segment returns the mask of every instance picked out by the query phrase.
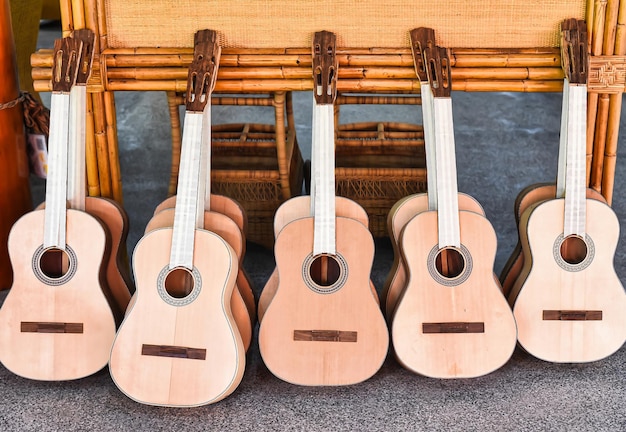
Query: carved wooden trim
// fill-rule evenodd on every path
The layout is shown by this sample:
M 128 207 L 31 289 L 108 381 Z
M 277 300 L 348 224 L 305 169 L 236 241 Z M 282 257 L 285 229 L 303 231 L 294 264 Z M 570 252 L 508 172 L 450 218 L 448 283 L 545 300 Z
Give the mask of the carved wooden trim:
M 21 322 L 20 331 L 23 333 L 66 333 L 79 334 L 83 333 L 83 323 L 48 322 Z
M 543 320 L 570 321 L 597 321 L 602 320 L 602 311 L 594 310 L 543 310 Z
M 424 334 L 447 333 L 484 333 L 484 322 L 443 322 L 439 323 L 422 323 L 422 331 Z
M 588 91 L 599 93 L 623 93 L 626 89 L 626 56 L 608 55 L 606 56 L 591 56 L 590 59 L 588 81 Z
M 206 360 L 206 349 L 177 346 L 142 344 L 142 355 L 153 356 L 177 358 L 189 359 Z
M 351 331 L 327 330 L 294 330 L 294 334 L 293 337 L 294 341 L 313 341 L 336 342 L 357 342 L 357 332 Z

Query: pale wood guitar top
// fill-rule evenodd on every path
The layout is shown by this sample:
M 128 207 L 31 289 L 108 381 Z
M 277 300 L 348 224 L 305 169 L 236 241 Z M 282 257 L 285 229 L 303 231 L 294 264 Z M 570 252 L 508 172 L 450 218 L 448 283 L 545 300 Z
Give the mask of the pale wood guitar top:
M 184 299 L 187 304 L 173 305 L 165 301 L 158 291 L 160 274 L 169 265 L 169 251 L 172 239 L 172 228 L 153 230 L 139 241 L 133 256 L 133 265 L 137 286 L 136 301 L 130 309 L 119 330 L 111 352 L 110 371 L 115 384 L 129 397 L 142 403 L 167 406 L 197 406 L 218 401 L 232 393 L 241 381 L 245 364 L 245 351 L 230 309 L 230 300 L 235 283 L 237 271 L 237 259 L 231 247 L 216 234 L 196 229 L 194 244 L 194 266 L 197 270 L 201 281 L 201 287 L 196 283 L 192 292 Z M 180 350 L 184 349 L 204 352 L 205 359 L 167 356 L 168 349 L 164 349 L 162 355 L 141 355 L 144 344 Z
M 251 344 L 253 327 L 253 319 L 250 315 L 243 297 L 241 291 L 246 289 L 251 290 L 242 271 L 242 266 L 244 243 L 240 230 L 234 221 L 223 214 L 214 212 L 205 211 L 204 216 L 204 229 L 215 233 L 225 240 L 233 249 L 238 260 L 239 268 L 237 275 L 236 285 L 231 298 L 231 309 L 241 335 L 246 352 Z M 146 234 L 156 229 L 169 227 L 173 227 L 174 217 L 174 208 L 164 208 L 162 211 L 154 215 L 148 223 L 145 230 Z M 203 259 L 211 259 L 210 254 Z
M 361 223 L 351 218 L 336 217 L 336 250 L 345 260 L 346 268 L 341 270 L 345 280 L 337 285 L 334 292 L 321 294 L 311 288 L 320 287 L 305 280 L 305 262 L 312 253 L 314 219 L 310 217 L 291 222 L 285 226 L 276 239 L 275 252 L 279 278 L 279 287 L 261 322 L 259 334 L 260 351 L 264 361 L 272 373 L 284 380 L 299 385 L 344 385 L 357 383 L 369 378 L 378 371 L 386 357 L 389 338 L 384 318 L 371 292 L 369 277 L 374 253 L 374 244 L 368 229 Z M 301 333 L 311 335 L 313 340 L 303 340 L 296 336 Z M 342 335 L 346 335 L 352 341 L 344 341 Z M 322 341 L 315 335 L 322 335 Z M 332 340 L 324 339 L 324 335 Z
M 529 207 L 544 201 L 555 198 L 556 188 L 556 184 L 535 184 L 528 187 L 521 191 L 518 195 L 515 201 L 515 213 L 516 224 L 519 230 L 520 219 L 523 212 Z M 507 298 L 524 265 L 524 258 L 519 233 L 518 231 L 518 241 L 512 253 L 502 271 L 500 277 L 504 294 Z M 592 189 L 588 188 L 586 192 L 587 198 L 597 200 L 606 203 L 606 200 L 602 194 Z
M 48 279 L 36 274 L 34 263 L 37 249 L 42 246 L 44 219 L 44 210 L 35 210 L 20 218 L 13 227 L 9 237 L 8 246 L 15 276 L 13 285 L 0 311 L 0 361 L 15 374 L 31 379 L 60 381 L 81 378 L 92 374 L 103 368 L 107 363 L 116 330 L 115 319 L 102 287 L 105 283 L 103 262 L 106 245 L 106 234 L 101 224 L 89 214 L 76 210 L 67 210 L 66 243 L 75 255 L 77 261 L 71 263 L 68 271 L 69 279 L 55 286 L 51 285 L 62 280 Z M 43 328 L 50 323 L 62 327 L 66 325 L 82 327 L 80 331 L 59 333 L 42 331 L 22 331 L 22 323 L 42 323 L 38 326 Z
M 402 229 L 415 215 L 428 210 L 428 195 L 426 193 L 408 196 L 398 201 L 389 212 L 387 222 L 388 230 L 394 253 L 394 262 L 386 280 L 381 297 L 382 297 L 387 319 L 390 323 L 398 300 L 402 293 L 406 285 L 407 278 L 406 269 L 406 264 L 403 260 L 399 242 Z M 472 197 L 466 194 L 458 193 L 459 209 L 464 210 L 471 211 L 484 216 L 484 211 L 481 205 Z
M 110 241 L 110 253 L 105 262 L 106 272 L 106 287 L 109 291 L 114 301 L 113 307 L 118 323 L 122 318 L 130 301 L 131 296 L 130 289 L 132 282 L 130 276 L 126 270 L 126 266 L 123 262 L 125 255 L 126 240 L 128 232 L 128 217 L 123 208 L 116 201 L 100 197 L 85 197 L 85 211 L 99 220 L 108 232 Z M 37 206 L 37 210 L 45 208 L 45 202 Z
M 433 251 L 438 251 L 437 211 L 427 211 L 417 215 L 404 227 L 400 242 L 409 271 L 407 286 L 397 304 L 392 323 L 391 330 L 396 357 L 406 368 L 423 375 L 436 378 L 466 378 L 484 375 L 497 369 L 507 362 L 514 350 L 516 343 L 516 328 L 512 313 L 493 274 L 493 265 L 496 249 L 496 235 L 490 223 L 482 216 L 473 212 L 459 211 L 461 246 L 465 248 L 471 260 L 466 259 L 463 272 L 456 278 L 444 278 L 435 271 Z M 448 323 L 453 329 L 466 323 L 483 323 L 484 332 L 426 331 L 426 325 Z M 441 280 L 434 279 L 437 274 Z
M 276 238 L 285 226 L 292 221 L 310 216 L 310 195 L 294 197 L 290 199 L 281 205 L 277 210 L 274 219 L 274 234 Z M 358 221 L 368 228 L 369 219 L 365 210 L 357 203 L 347 198 L 341 197 L 335 197 L 335 209 L 337 216 L 350 218 Z M 271 274 L 262 291 L 258 302 L 257 311 L 260 322 L 275 293 L 278 286 L 278 273 L 276 267 Z M 378 295 L 374 285 L 370 282 L 372 291 L 378 302 Z
M 238 202 L 228 197 L 222 195 L 210 194 L 211 211 L 226 215 L 236 223 L 241 232 L 242 244 L 241 257 L 245 256 L 247 224 L 247 218 L 244 210 Z M 238 289 L 245 302 L 247 308 L 252 322 L 256 321 L 256 304 L 250 279 L 244 268 L 240 265 L 240 271 L 246 280 L 238 281 Z M 166 209 L 175 207 L 176 201 L 176 196 L 172 196 L 160 203 L 156 208 L 153 215 L 155 215 Z M 241 264 L 243 258 L 240 258 L 240 264 Z M 237 248 L 231 244 L 232 248 Z
M 619 222 L 613 210 L 607 205 L 597 200 L 587 199 L 586 204 L 587 217 L 586 234 L 592 241 L 587 246 L 587 256 L 581 263 L 568 269 L 555 248 L 557 238 L 563 233 L 564 213 L 564 199 L 553 199 L 530 207 L 522 214 L 520 225 L 521 242 L 524 255 L 524 266 L 511 292 L 510 299 L 518 326 L 520 345 L 535 357 L 552 362 L 587 362 L 602 359 L 618 350 L 626 339 L 626 294 L 613 268 L 614 255 L 619 235 Z M 601 311 L 601 319 L 542 319 L 544 311 Z

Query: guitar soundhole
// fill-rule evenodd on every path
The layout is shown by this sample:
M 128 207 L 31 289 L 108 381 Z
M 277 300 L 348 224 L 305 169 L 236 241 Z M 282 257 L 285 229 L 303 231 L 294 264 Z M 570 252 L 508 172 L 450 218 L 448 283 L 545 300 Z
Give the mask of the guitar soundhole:
M 451 248 L 442 248 L 436 256 L 435 261 L 435 266 L 438 273 L 443 277 L 449 279 L 454 279 L 460 276 L 463 272 L 465 268 L 465 260 L 462 254 L 458 250 Z
M 577 236 L 569 236 L 562 241 L 560 248 L 560 253 L 563 260 L 569 264 L 573 265 L 577 265 L 583 262 L 587 256 L 588 252 L 586 243 L 583 239 Z
M 176 268 L 167 275 L 164 282 L 166 292 L 173 298 L 180 299 L 187 297 L 193 290 L 194 286 L 194 278 L 191 272 L 184 268 Z
M 39 260 L 39 267 L 45 276 L 51 279 L 59 279 L 63 277 L 68 273 L 70 266 L 70 259 L 67 253 L 60 249 L 52 248 L 43 252 Z
M 311 279 L 318 285 L 322 287 L 327 287 L 331 286 L 337 282 L 341 275 L 341 268 L 338 262 L 332 257 L 328 255 L 321 255 L 314 259 L 310 266 L 309 271 Z
M 342 255 L 338 253 L 335 255 L 327 255 L 325 254 L 314 256 L 310 253 L 305 259 L 302 266 L 302 276 L 305 283 L 311 290 L 319 294 L 330 294 L 336 292 L 344 286 L 348 277 L 348 267 L 347 263 Z

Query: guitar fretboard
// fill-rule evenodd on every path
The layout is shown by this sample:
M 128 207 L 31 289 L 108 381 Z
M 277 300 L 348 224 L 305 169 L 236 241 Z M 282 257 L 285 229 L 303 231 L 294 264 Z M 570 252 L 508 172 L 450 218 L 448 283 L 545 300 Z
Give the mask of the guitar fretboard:
M 70 208 L 85 211 L 86 185 L 85 139 L 86 117 L 86 85 L 74 85 L 70 93 L 69 139 L 68 142 L 68 168 L 67 191 L 67 198 Z
M 460 247 L 460 231 L 458 209 L 458 193 L 454 135 L 451 98 L 438 98 L 433 98 L 436 151 L 437 202 L 438 214 L 438 234 L 439 248 L 450 247 Z
M 51 97 L 49 143 L 48 169 L 46 187 L 43 248 L 48 248 L 52 247 L 65 250 L 67 191 L 67 167 L 70 97 L 68 93 L 58 93 L 54 92 Z
M 576 235 L 584 238 L 586 226 L 586 129 L 587 107 L 587 86 L 583 84 L 571 84 L 568 86 L 569 92 L 567 106 L 568 106 L 567 137 L 567 163 L 565 185 L 564 237 L 571 235 Z
M 204 213 L 204 203 L 198 199 L 200 183 L 205 181 L 200 177 L 202 162 L 202 128 L 205 120 L 202 112 L 189 112 L 185 114 L 177 194 L 169 268 L 183 267 L 193 270 L 193 260 L 195 229 L 203 227 Z
M 436 146 L 434 134 L 433 99 L 432 91 L 429 82 L 420 82 L 422 104 L 423 124 L 426 158 L 428 206 L 429 210 L 437 210 L 437 179 Z
M 334 124 L 334 106 L 330 104 L 320 104 L 314 103 L 313 112 L 314 123 L 312 136 L 314 152 L 316 163 L 312 165 L 312 175 L 315 186 L 311 191 L 312 209 L 314 213 L 314 242 L 313 255 L 328 254 L 334 255 L 336 251 L 335 232 L 335 171 Z

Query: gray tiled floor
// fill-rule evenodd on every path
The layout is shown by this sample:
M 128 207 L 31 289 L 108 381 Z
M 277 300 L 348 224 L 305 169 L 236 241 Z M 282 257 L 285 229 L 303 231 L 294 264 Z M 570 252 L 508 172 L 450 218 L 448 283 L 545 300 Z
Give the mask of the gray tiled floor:
M 16 377 L 0 366 L 0 429 L 5 430 L 395 430 L 495 430 L 626 431 L 626 411 L 625 348 L 604 361 L 580 365 L 560 365 L 539 361 L 518 350 L 504 367 L 485 377 L 469 380 L 441 381 L 417 376 L 401 368 L 391 354 L 376 376 L 357 386 L 331 388 L 305 388 L 287 384 L 274 377 L 265 367 L 253 342 L 243 382 L 233 395 L 215 405 L 192 409 L 169 409 L 148 407 L 129 400 L 116 389 L 106 370 L 80 381 L 61 383 L 35 382 Z M 495 271 L 499 272 L 517 240 L 512 209 L 516 193 L 527 184 L 553 180 L 556 165 L 561 99 L 560 94 L 458 93 L 453 94 L 457 150 L 459 189 L 478 198 L 499 235 Z M 132 224 L 128 247 L 131 252 L 156 204 L 166 196 L 169 165 L 169 136 L 167 106 L 163 93 L 121 93 L 116 96 L 121 160 L 126 207 Z M 342 122 L 370 119 L 419 122 L 419 108 L 393 107 L 370 109 L 355 107 L 342 110 Z M 257 296 L 274 265 L 271 251 L 249 244 L 245 266 L 253 278 Z M 305 155 L 310 154 L 310 93 L 295 94 L 295 107 L 298 139 Z M 239 118 L 257 122 L 271 122 L 272 113 L 261 109 L 215 108 L 214 122 L 234 122 Z M 388 241 L 378 240 L 373 275 L 374 284 L 380 289 L 392 262 L 392 251 Z M 625 179 L 622 137 L 616 175 L 614 208 L 623 224 L 626 219 Z M 626 282 L 626 239 L 622 233 L 614 264 L 622 282 Z M 48 31 L 42 43 L 50 42 L 55 30 Z M 40 199 L 41 182 L 34 181 L 33 186 Z

